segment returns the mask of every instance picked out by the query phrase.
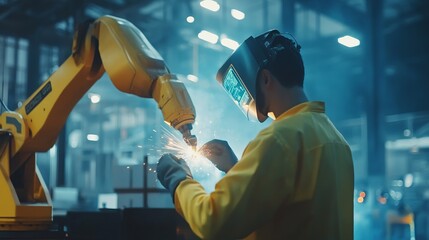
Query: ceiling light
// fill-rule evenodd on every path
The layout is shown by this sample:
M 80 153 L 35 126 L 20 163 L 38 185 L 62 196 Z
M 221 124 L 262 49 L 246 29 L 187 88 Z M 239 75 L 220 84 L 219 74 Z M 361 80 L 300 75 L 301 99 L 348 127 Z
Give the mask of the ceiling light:
M 91 102 L 95 104 L 95 103 L 99 103 L 101 99 L 101 96 L 99 94 L 89 93 L 88 96 L 90 98 Z
M 186 19 L 187 22 L 189 23 L 193 23 L 195 20 L 196 19 L 192 16 L 188 16 Z
M 221 44 L 224 46 L 233 50 L 235 50 L 239 47 L 239 43 L 238 42 L 228 38 L 222 38 L 221 40 Z
M 413 175 L 409 173 L 410 174 L 406 174 L 404 178 L 404 186 L 408 188 L 411 187 L 412 183 L 413 185 Z
M 90 141 L 94 141 L 95 142 L 99 140 L 99 136 L 96 134 L 87 134 L 87 140 Z
M 348 35 L 338 38 L 338 43 L 342 44 L 343 45 L 350 48 L 355 47 L 360 45 L 360 40 L 351 36 Z
M 187 74 L 187 79 L 190 81 L 194 82 L 198 82 L 198 77 L 194 75 L 190 74 L 188 76 Z
M 207 31 L 206 30 L 202 30 L 198 35 L 198 39 L 199 37 L 200 39 L 208 42 L 214 44 L 216 44 L 219 38 L 218 35 L 215 34 Z
M 214 12 L 218 11 L 220 9 L 220 5 L 215 1 L 211 0 L 204 0 L 200 2 L 200 6 Z
M 233 17 L 238 20 L 243 20 L 245 17 L 245 13 L 239 10 L 235 9 L 231 9 L 231 13 L 232 17 Z

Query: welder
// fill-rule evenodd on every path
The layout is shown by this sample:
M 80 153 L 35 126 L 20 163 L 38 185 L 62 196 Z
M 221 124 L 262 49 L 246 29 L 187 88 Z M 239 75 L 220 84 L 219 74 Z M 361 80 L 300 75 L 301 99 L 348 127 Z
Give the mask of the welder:
M 213 140 L 202 146 L 199 152 L 210 160 L 221 170 L 226 172 L 223 178 L 217 183 L 213 192 L 207 193 L 199 182 L 193 179 L 191 172 L 184 159 L 180 159 L 170 154 L 163 155 L 159 161 L 157 171 L 160 182 L 171 192 L 176 209 L 186 220 L 197 235 L 205 239 L 353 239 L 353 208 L 354 174 L 351 150 L 347 142 L 334 126 L 325 113 L 325 106 L 323 102 L 309 101 L 303 89 L 304 67 L 299 45 L 291 34 L 282 34 L 276 30 L 272 30 L 256 37 L 248 37 L 218 70 L 217 79 L 226 91 L 249 119 L 256 119 L 263 123 L 269 115 L 275 120 L 248 144 L 239 161 L 226 141 Z

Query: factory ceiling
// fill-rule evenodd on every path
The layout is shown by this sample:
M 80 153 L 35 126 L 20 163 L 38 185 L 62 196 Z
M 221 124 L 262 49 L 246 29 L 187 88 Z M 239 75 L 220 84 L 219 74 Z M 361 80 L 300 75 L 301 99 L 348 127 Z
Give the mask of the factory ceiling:
M 193 14 L 197 14 L 200 10 L 198 1 L 188 0 L 167 0 L 161 1 L 143 0 L 1 0 L 0 5 L 0 30 L 2 35 L 29 36 L 38 31 L 45 31 L 58 34 L 52 38 L 64 36 L 58 26 L 70 18 L 82 19 L 91 18 L 106 14 L 110 14 L 129 18 L 138 26 L 144 28 L 158 28 L 159 24 L 170 25 L 181 28 L 186 27 L 185 23 L 181 25 L 177 18 Z M 295 0 L 297 4 L 303 8 L 322 14 L 358 32 L 365 31 L 363 22 L 366 16 L 368 5 L 374 1 L 356 0 L 327 0 L 322 2 L 315 0 Z M 386 29 L 391 31 L 405 22 L 414 21 L 428 16 L 429 9 L 427 1 L 411 0 L 407 1 L 395 0 L 384 0 L 383 11 Z M 262 11 L 269 11 L 269 19 L 280 19 L 280 11 L 271 11 L 273 6 L 278 6 L 281 1 L 273 0 L 262 0 L 248 1 L 244 0 L 228 1 L 223 0 L 222 4 L 241 9 L 256 16 L 262 16 Z M 255 18 L 253 20 L 257 26 L 262 18 Z M 53 41 L 48 39 L 53 36 L 46 36 L 46 42 Z M 268 10 L 263 10 L 265 5 Z M 297 27 L 302 23 L 297 22 Z M 223 15 L 219 13 L 218 18 Z
M 422 29 L 426 29 L 429 17 L 429 1 L 421 0 L 381 0 L 377 1 L 367 0 L 250 0 L 218 1 L 222 7 L 219 12 L 214 13 L 201 8 L 199 0 L 165 0 L 161 1 L 149 0 L 0 0 L 0 35 L 17 37 L 35 40 L 44 45 L 54 45 L 69 49 L 75 24 L 107 14 L 113 15 L 127 19 L 140 28 L 157 49 L 172 48 L 178 55 L 190 58 L 187 54 L 192 53 L 193 44 L 197 42 L 202 47 L 222 53 L 223 60 L 230 52 L 219 44 L 215 45 L 205 44 L 197 38 L 198 32 L 205 28 L 211 29 L 221 35 L 224 34 L 242 43 L 245 36 L 257 34 L 269 28 L 289 29 L 291 25 L 285 24 L 285 9 L 295 15 L 292 31 L 305 47 L 305 54 L 318 57 L 326 55 L 327 48 L 337 49 L 336 40 L 340 34 L 351 33 L 359 37 L 367 36 L 369 31 L 367 21 L 374 6 L 382 3 L 381 18 L 384 36 L 395 41 L 388 40 L 385 44 L 387 56 L 386 68 L 387 76 L 392 82 L 392 86 L 398 86 L 397 91 L 405 88 L 413 88 L 409 85 L 404 86 L 403 78 L 407 76 L 413 66 L 420 66 L 417 71 L 413 71 L 416 77 L 427 73 L 424 52 L 419 50 L 423 43 L 429 41 L 427 34 L 421 34 Z M 324 63 L 341 65 L 360 73 L 362 69 L 355 67 L 356 57 L 369 52 L 361 48 L 361 50 L 348 51 L 346 57 L 333 54 Z M 231 18 L 228 11 L 233 8 L 239 9 L 247 14 L 241 24 Z M 195 23 L 189 24 L 185 20 L 190 14 L 196 17 Z M 307 64 L 319 64 L 321 70 L 326 66 L 314 61 Z M 422 44 L 409 44 L 410 38 Z M 185 61 L 174 64 L 180 67 Z M 397 103 L 404 104 L 404 108 L 410 104 L 404 102 Z M 294 10 L 288 10 L 287 6 L 293 6 Z M 161 52 L 164 57 L 169 55 Z M 216 62 L 210 66 L 220 64 Z M 420 84 L 415 87 L 421 88 Z

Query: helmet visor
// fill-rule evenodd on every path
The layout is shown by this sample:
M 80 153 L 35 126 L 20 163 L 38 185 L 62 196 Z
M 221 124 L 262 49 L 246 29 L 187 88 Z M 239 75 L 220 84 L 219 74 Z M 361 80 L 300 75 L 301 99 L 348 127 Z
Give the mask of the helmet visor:
M 234 102 L 241 110 L 247 117 L 250 121 L 256 121 L 257 119 L 255 102 L 252 96 L 249 92 L 242 80 L 235 69 L 233 65 L 230 65 L 223 79 L 223 83 L 222 84 L 224 88 Z

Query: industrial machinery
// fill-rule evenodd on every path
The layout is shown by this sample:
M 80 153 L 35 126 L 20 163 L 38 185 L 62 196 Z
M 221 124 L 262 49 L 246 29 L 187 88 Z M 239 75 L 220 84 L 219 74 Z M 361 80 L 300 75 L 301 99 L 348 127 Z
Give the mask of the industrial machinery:
M 69 114 L 75 105 L 94 83 L 106 72 L 114 84 L 120 91 L 146 98 L 154 98 L 162 112 L 165 122 L 181 132 L 186 143 L 191 146 L 196 147 L 196 137 L 190 133 L 195 119 L 195 110 L 188 93 L 183 83 L 176 80 L 175 76 L 170 73 L 162 58 L 145 37 L 133 24 L 123 19 L 110 16 L 103 16 L 96 20 L 82 25 L 75 33 L 71 56 L 15 111 L 6 111 L 0 114 L 0 230 L 37 230 L 46 229 L 52 222 L 52 205 L 49 193 L 36 164 L 35 153 L 49 150 L 54 144 Z

